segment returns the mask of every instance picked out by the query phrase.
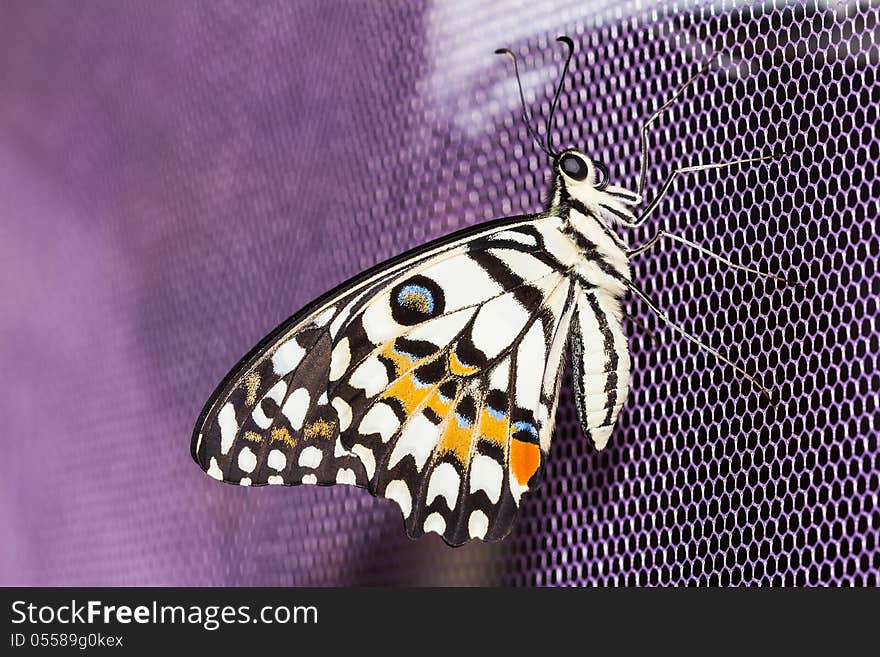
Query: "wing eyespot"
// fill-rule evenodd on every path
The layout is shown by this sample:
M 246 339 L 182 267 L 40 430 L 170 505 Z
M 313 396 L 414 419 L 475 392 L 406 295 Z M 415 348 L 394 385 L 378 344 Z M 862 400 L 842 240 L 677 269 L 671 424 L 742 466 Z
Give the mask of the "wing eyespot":
M 416 275 L 405 280 L 393 287 L 390 293 L 390 301 L 392 317 L 399 325 L 410 326 L 422 323 L 443 314 L 445 310 L 445 299 L 442 288 L 434 281 L 424 276 Z

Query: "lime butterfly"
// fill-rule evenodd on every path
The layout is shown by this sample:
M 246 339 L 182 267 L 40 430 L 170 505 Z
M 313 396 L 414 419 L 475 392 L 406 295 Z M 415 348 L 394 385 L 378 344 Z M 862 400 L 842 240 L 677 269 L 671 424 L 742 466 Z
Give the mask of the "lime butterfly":
M 689 241 L 662 231 L 641 247 L 629 248 L 617 228 L 639 226 L 656 208 L 677 174 L 778 157 L 770 156 L 677 169 L 638 216 L 647 165 L 646 130 L 642 130 L 642 166 L 636 193 L 611 184 L 605 166 L 574 149 L 554 150 L 549 138 L 562 85 L 560 81 L 551 105 L 543 144 L 531 123 L 520 84 L 523 117 L 529 132 L 553 163 L 553 180 L 548 204 L 542 213 L 495 220 L 454 233 L 383 263 L 347 281 L 286 320 L 242 359 L 213 393 L 197 421 L 192 443 L 192 457 L 212 478 L 238 485 L 351 484 L 398 503 L 411 538 L 434 531 L 452 546 L 474 539 L 498 540 L 510 533 L 523 494 L 538 487 L 550 446 L 565 354 L 570 355 L 577 412 L 585 435 L 598 450 L 606 445 L 629 390 L 630 356 L 622 322 L 621 300 L 631 292 L 677 331 L 733 367 L 763 390 L 753 377 L 670 322 L 632 282 L 629 259 L 668 238 L 750 273 L 784 279 L 733 263 Z M 645 124 L 646 129 L 694 79 L 690 79 Z M 572 60 L 573 42 L 560 36 L 568 50 L 562 81 Z M 512 57 L 518 83 L 517 58 L 507 49 L 496 51 Z

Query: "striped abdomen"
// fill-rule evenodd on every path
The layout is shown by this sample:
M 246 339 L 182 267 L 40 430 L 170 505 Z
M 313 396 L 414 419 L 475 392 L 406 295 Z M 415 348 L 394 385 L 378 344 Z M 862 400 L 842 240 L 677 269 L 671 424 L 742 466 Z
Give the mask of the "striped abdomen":
M 605 448 L 620 409 L 626 401 L 629 385 L 630 361 L 627 339 L 622 329 L 619 301 L 608 293 L 596 288 L 579 291 L 569 339 L 576 407 L 585 434 L 594 444 L 597 449 Z

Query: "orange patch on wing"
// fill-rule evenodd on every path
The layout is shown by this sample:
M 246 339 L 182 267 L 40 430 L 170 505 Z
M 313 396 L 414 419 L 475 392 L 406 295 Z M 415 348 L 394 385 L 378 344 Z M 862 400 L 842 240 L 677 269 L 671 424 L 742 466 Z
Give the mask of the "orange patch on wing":
M 250 372 L 245 378 L 244 381 L 246 392 L 245 404 L 249 406 L 253 405 L 256 401 L 256 395 L 258 391 L 260 383 L 260 375 L 254 372 Z
M 511 442 L 509 459 L 511 471 L 520 486 L 525 486 L 537 470 L 540 463 L 540 453 L 538 445 L 514 439 Z
M 489 411 L 484 408 L 480 415 L 478 434 L 482 438 L 487 440 L 504 448 L 507 437 L 508 429 L 508 419 L 506 415 L 500 418 L 493 417 Z
M 394 343 L 390 342 L 382 349 L 381 356 L 392 362 L 395 369 L 396 374 L 400 375 L 410 370 L 415 364 L 417 361 L 405 354 L 399 353 L 394 350 Z
M 438 456 L 450 453 L 454 454 L 459 463 L 466 466 L 469 460 L 471 444 L 471 438 L 473 431 L 473 425 L 467 424 L 463 426 L 454 413 L 448 420 L 437 449 Z
M 434 388 L 430 397 L 425 406 L 435 412 L 439 417 L 444 418 L 449 414 L 453 400 L 443 398 L 440 394 L 437 388 Z
M 450 373 L 460 376 L 466 376 L 471 375 L 479 371 L 479 368 L 462 363 L 457 356 L 454 348 L 450 350 L 448 358 Z
M 421 387 L 415 383 L 412 373 L 399 379 L 390 385 L 383 395 L 384 398 L 393 397 L 400 401 L 407 415 L 411 415 L 424 401 L 434 390 L 434 386 Z
M 243 439 L 253 442 L 260 443 L 263 439 L 261 435 L 256 433 L 252 431 L 246 431 L 243 435 Z

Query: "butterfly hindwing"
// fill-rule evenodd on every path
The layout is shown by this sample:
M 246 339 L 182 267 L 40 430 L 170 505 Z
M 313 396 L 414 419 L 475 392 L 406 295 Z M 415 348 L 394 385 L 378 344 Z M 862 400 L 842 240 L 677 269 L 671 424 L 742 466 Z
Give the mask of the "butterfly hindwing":
M 358 276 L 281 325 L 234 369 L 208 402 L 194 433 L 193 457 L 214 478 L 245 485 L 350 483 L 368 488 L 373 494 L 393 499 L 401 506 L 411 537 L 433 530 L 455 545 L 471 538 L 501 539 L 509 530 L 522 493 L 536 485 L 552 431 L 562 350 L 571 317 L 575 285 L 567 274 L 574 255 L 549 243 L 558 232 L 548 216 L 507 219 L 425 246 Z
M 390 380 L 380 393 L 365 397 L 359 421 L 341 437 L 345 447 L 360 455 L 367 465 L 371 492 L 395 500 L 401 507 L 411 537 L 433 530 L 455 545 L 472 538 L 501 538 L 508 533 L 522 493 L 538 484 L 540 468 L 549 445 L 562 351 L 567 334 L 574 291 L 568 276 L 553 271 L 529 282 L 520 282 L 446 326 L 433 328 L 429 322 L 421 326 L 418 339 L 399 337 L 382 348 Z M 483 333 L 480 324 L 496 327 L 492 333 Z

